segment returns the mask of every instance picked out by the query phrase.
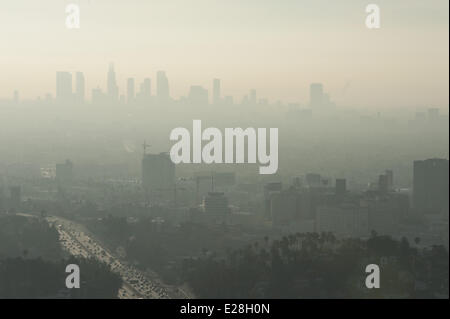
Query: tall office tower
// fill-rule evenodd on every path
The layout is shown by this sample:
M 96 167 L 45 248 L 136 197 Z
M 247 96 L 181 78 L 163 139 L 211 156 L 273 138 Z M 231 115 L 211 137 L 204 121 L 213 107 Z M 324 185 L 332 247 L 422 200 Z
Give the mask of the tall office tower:
M 135 83 L 134 78 L 128 78 L 127 81 L 127 102 L 128 104 L 132 104 L 134 102 L 135 98 Z
M 115 103 L 118 99 L 118 87 L 116 81 L 115 73 L 114 68 L 114 64 L 110 63 L 107 76 L 107 95 L 110 101 Z
M 173 189 L 175 181 L 175 165 L 170 158 L 169 154 L 165 153 L 158 154 L 144 154 L 142 162 L 142 184 L 146 191 L 161 191 Z
M 323 86 L 321 83 L 312 83 L 310 86 L 310 105 L 312 108 L 319 107 L 323 106 L 324 101 L 324 97 Z
M 56 98 L 58 102 L 66 103 L 72 101 L 72 77 L 71 73 L 67 72 L 57 72 L 56 75 Z
M 168 79 L 164 71 L 158 71 L 157 74 L 157 84 L 156 82 L 157 87 L 157 91 L 156 93 L 158 101 L 164 103 L 169 101 L 170 94 L 169 93 L 169 86 Z
M 250 102 L 252 105 L 256 105 L 257 99 L 256 95 L 256 91 L 257 90 L 253 89 L 251 90 L 250 91 Z
M 341 197 L 345 196 L 346 192 L 347 192 L 346 185 L 346 179 L 336 179 L 335 188 L 335 192 L 336 196 Z
M 435 213 L 448 212 L 449 206 L 449 161 L 446 159 L 436 159 L 431 159 L 414 161 L 413 192 L 413 203 L 416 210 L 421 213 Z
M 81 72 L 77 72 L 76 75 L 76 90 L 75 94 L 77 102 L 84 103 L 85 95 L 85 81 L 84 74 Z
M 208 104 L 208 91 L 202 87 L 200 86 L 191 86 L 190 89 L 188 98 L 190 103 L 195 106 L 204 106 Z
M 142 101 L 142 102 L 147 103 L 151 100 L 151 81 L 149 78 L 145 78 L 143 82 L 140 87 L 140 97 Z
M 214 79 L 213 82 L 213 103 L 214 105 L 218 105 L 220 104 L 221 96 L 221 86 L 220 79 Z

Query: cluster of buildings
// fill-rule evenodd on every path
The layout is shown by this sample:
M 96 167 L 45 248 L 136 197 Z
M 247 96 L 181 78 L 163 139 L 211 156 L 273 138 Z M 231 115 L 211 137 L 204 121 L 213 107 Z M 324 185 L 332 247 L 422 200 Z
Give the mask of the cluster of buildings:
M 144 106 L 153 105 L 166 105 L 174 101 L 170 96 L 169 81 L 165 71 L 157 71 L 156 76 L 156 89 L 153 93 L 152 86 L 152 80 L 146 76 L 139 84 L 133 76 L 126 79 L 126 88 L 122 94 L 118 84 L 113 63 L 110 63 L 107 73 L 105 91 L 98 86 L 92 89 L 90 99 L 91 103 L 95 105 L 103 105 L 107 106 L 114 105 Z M 54 99 L 49 92 L 44 97 L 43 101 L 50 105 L 54 103 L 61 105 L 81 105 L 89 102 L 86 86 L 86 82 L 84 73 L 79 71 L 74 73 L 59 70 L 56 74 L 56 87 Z M 199 85 L 191 85 L 187 95 L 179 98 L 178 102 L 195 106 L 220 105 L 225 106 L 234 105 L 236 102 L 231 95 L 222 96 L 220 79 L 216 78 L 212 80 L 211 94 L 207 88 Z M 320 110 L 336 106 L 330 99 L 329 95 L 325 92 L 322 83 L 312 83 L 310 86 L 310 99 L 309 104 L 310 108 Z M 270 104 L 267 99 L 258 97 L 255 89 L 251 89 L 248 94 L 245 94 L 240 102 L 244 105 L 254 106 L 258 105 L 262 106 Z M 16 89 L 13 93 L 13 98 L 12 103 L 19 104 L 19 93 Z
M 410 233 L 418 233 L 411 221 L 419 219 L 424 221 L 428 230 L 435 229 L 440 225 L 441 231 L 446 229 L 446 233 L 437 235 L 447 237 L 448 244 L 448 217 L 449 213 L 448 196 L 449 187 L 448 172 L 448 159 L 430 159 L 414 162 L 412 199 L 409 191 L 400 190 L 395 188 L 392 170 L 388 170 L 383 174 L 379 175 L 377 187 L 358 192 L 347 192 L 345 179 L 336 179 L 333 188 L 327 179 L 322 180 L 320 174 L 309 174 L 301 181 L 296 180 L 293 185 L 286 189 L 279 183 L 267 184 L 264 191 L 266 217 L 270 219 L 276 227 L 285 227 L 291 231 L 305 231 L 332 232 L 341 236 L 367 236 L 374 231 L 380 234 L 386 234 L 394 236 Z
M 234 173 L 210 174 L 198 174 L 193 177 L 191 185 L 196 186 L 195 201 L 190 201 L 189 218 L 199 222 L 221 224 L 231 224 L 243 221 L 267 226 L 269 224 L 275 229 L 287 232 L 332 232 L 339 236 L 368 237 L 372 232 L 394 236 L 416 236 L 422 233 L 425 238 L 429 235 L 448 241 L 448 217 L 449 213 L 448 198 L 448 159 L 428 159 L 414 162 L 413 180 L 414 180 L 412 192 L 394 187 L 394 171 L 388 170 L 378 176 L 377 182 L 367 189 L 356 192 L 347 190 L 347 179 L 340 178 L 332 182 L 318 174 L 313 173 L 300 177 L 296 177 L 291 184 L 286 186 L 281 182 L 268 183 L 263 186 L 262 195 L 258 197 L 258 185 L 253 191 L 242 191 L 243 184 L 237 184 Z M 168 155 L 164 154 L 148 154 L 144 156 L 142 181 L 145 188 L 173 190 L 175 194 L 185 189 L 176 185 L 175 168 Z M 239 205 L 238 193 L 253 194 L 262 201 L 261 210 L 252 212 L 243 210 Z M 207 188 L 199 189 L 204 180 Z M 421 220 L 420 225 L 415 224 L 415 220 Z M 178 205 L 183 207 L 179 196 Z M 246 196 L 244 201 L 250 201 L 250 197 Z M 198 199 L 200 191 L 203 199 Z
M 145 78 L 139 85 L 138 91 L 134 78 L 127 78 L 127 85 L 126 96 L 120 93 L 113 64 L 111 62 L 107 74 L 106 89 L 105 93 L 99 86 L 93 89 L 91 95 L 91 100 L 93 104 L 103 104 L 107 105 L 124 104 L 126 103 L 130 105 L 147 104 L 152 101 L 151 78 Z M 66 105 L 87 103 L 85 78 L 83 72 L 76 72 L 75 77 L 75 85 L 73 85 L 73 77 L 70 72 L 60 71 L 56 73 L 56 89 L 55 102 Z M 169 86 L 168 79 L 164 71 L 158 71 L 156 76 L 157 78 L 157 88 L 156 97 L 159 102 L 168 102 L 170 98 L 169 91 Z M 45 99 L 52 99 L 49 93 Z
M 316 173 L 310 173 L 300 177 L 293 177 L 292 182 L 248 183 L 237 179 L 235 172 L 215 172 L 211 171 L 195 172 L 191 178 L 177 178 L 176 167 L 167 153 L 153 154 L 144 153 L 142 160 L 142 176 L 141 185 L 145 195 L 146 206 L 161 206 L 179 221 L 187 220 L 210 225 L 247 225 L 255 228 L 276 230 L 283 233 L 302 232 L 331 232 L 340 237 L 368 237 L 373 232 L 398 237 L 402 236 L 412 239 L 422 237 L 424 244 L 443 243 L 448 245 L 449 193 L 449 182 L 448 175 L 449 163 L 447 159 L 430 159 L 413 161 L 413 190 L 396 188 L 393 170 L 387 170 L 378 176 L 376 182 L 365 189 L 350 191 L 347 187 L 347 180 L 339 177 L 333 181 Z M 21 187 L 14 186 L 5 191 L 4 187 L 0 189 L 0 211 L 11 211 L 19 209 L 21 205 Z M 74 164 L 68 160 L 63 163 L 57 163 L 54 177 L 59 189 L 70 187 L 74 181 Z

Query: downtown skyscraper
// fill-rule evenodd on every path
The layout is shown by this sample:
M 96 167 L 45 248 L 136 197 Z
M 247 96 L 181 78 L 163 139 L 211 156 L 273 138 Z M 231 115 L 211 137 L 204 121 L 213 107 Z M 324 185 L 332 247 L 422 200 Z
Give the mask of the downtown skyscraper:
M 118 100 L 118 86 L 116 82 L 116 78 L 114 68 L 114 64 L 110 63 L 107 76 L 107 96 L 109 101 L 113 102 L 117 102 Z
M 71 101 L 72 99 L 72 77 L 71 73 L 62 71 L 60 71 L 56 73 L 56 100 L 61 103 L 66 103 Z
M 157 74 L 156 93 L 158 102 L 161 103 L 165 103 L 169 101 L 170 94 L 169 93 L 169 86 L 168 79 L 164 71 L 158 71 Z
M 77 72 L 76 75 L 76 84 L 75 97 L 77 102 L 82 103 L 84 102 L 85 98 L 85 81 L 84 74 L 81 72 Z

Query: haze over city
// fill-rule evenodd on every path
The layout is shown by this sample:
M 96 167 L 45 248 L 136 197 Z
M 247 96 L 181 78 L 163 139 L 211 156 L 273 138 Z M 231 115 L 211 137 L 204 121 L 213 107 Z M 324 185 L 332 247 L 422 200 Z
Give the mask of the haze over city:
M 104 86 L 105 60 L 116 62 L 118 83 L 123 88 L 127 77 L 153 78 L 157 70 L 165 70 L 170 78 L 172 95 L 176 98 L 186 94 L 191 83 L 208 87 L 213 77 L 223 78 L 223 89 L 228 95 L 241 96 L 251 87 L 264 92 L 268 100 L 307 103 L 309 82 L 323 82 L 339 104 L 354 107 L 413 107 L 426 104 L 445 109 L 448 104 L 448 97 L 445 93 L 448 85 L 448 1 L 435 0 L 431 3 L 420 1 L 380 1 L 382 28 L 370 31 L 364 26 L 366 2 L 357 0 L 341 2 L 319 1 L 203 1 L 133 1 L 121 2 L 80 0 L 80 29 L 70 30 L 65 27 L 65 1 L 48 0 L 37 3 L 20 0 L 4 2 L 0 13 L 1 57 L 0 98 L 9 97 L 16 88 L 23 98 L 32 98 L 53 92 L 54 71 L 82 71 L 86 73 L 88 91 L 99 85 Z
M 449 199 L 449 100 L 448 1 L 381 0 L 369 5 L 364 1 L 287 0 L 281 1 L 231 0 L 108 1 L 104 0 L 42 1 L 9 0 L 0 4 L 0 299 L 174 299 L 172 304 L 156 302 L 150 305 L 162 308 L 167 317 L 227 314 L 227 305 L 214 308 L 211 299 L 250 300 L 241 314 L 275 314 L 278 308 L 297 306 L 297 299 L 448 299 Z M 280 299 L 289 299 L 282 307 L 271 307 Z

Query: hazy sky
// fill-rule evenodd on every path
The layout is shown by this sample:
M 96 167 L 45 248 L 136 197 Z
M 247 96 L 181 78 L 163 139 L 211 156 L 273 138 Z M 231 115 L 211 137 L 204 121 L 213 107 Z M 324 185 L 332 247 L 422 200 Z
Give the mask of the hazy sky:
M 430 105 L 448 108 L 448 45 L 448 0 L 348 0 L 344 1 L 304 0 L 126 0 L 39 0 L 3 0 L 0 4 L 0 98 L 9 98 L 16 87 L 24 99 L 55 92 L 55 71 L 60 70 L 74 72 L 80 70 L 85 73 L 88 95 L 92 87 L 106 88 L 106 74 L 109 62 L 114 62 L 121 93 L 125 91 L 126 78 L 132 76 L 140 83 L 144 77 L 151 77 L 154 93 L 156 70 L 165 70 L 169 78 L 172 97 L 186 95 L 191 84 L 201 85 L 210 90 L 213 77 L 222 78 L 222 93 L 239 99 L 253 87 L 257 90 L 258 96 L 288 102 L 308 103 L 308 87 L 310 82 L 322 82 L 331 96 L 339 105 L 362 106 L 407 106 Z M 370 30 L 365 27 L 365 5 L 375 3 L 381 7 L 381 29 Z M 81 29 L 67 29 L 65 8 L 68 3 L 80 4 L 81 13 Z

